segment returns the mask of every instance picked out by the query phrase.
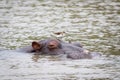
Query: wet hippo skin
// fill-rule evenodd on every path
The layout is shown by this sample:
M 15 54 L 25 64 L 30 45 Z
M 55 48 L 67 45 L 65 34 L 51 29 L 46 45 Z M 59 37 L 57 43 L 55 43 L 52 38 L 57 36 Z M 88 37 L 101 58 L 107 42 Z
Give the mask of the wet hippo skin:
M 26 52 L 36 52 L 36 54 L 42 54 L 55 55 L 62 54 L 66 54 L 68 58 L 75 59 L 81 59 L 88 58 L 92 58 L 92 56 L 90 52 L 89 52 L 85 49 L 84 49 L 82 45 L 76 42 L 72 43 L 69 43 L 65 42 L 55 39 L 45 39 L 47 40 L 42 40 L 38 42 L 32 42 L 32 48 L 27 49 L 25 50 L 29 50 Z
M 63 47 L 62 46 L 62 42 L 56 39 L 45 39 L 47 40 L 42 40 L 38 42 L 32 42 L 32 46 L 36 53 L 37 51 L 38 55 L 39 53 L 44 54 L 56 55 L 59 54 L 64 54 Z M 39 46 L 40 46 L 40 47 L 39 48 Z
M 85 49 L 84 49 L 82 45 L 77 42 L 71 43 L 64 42 L 60 40 L 56 39 L 44 39 L 46 40 L 42 40 L 38 42 L 34 41 L 32 42 L 31 46 L 26 47 L 22 49 L 23 51 L 31 53 L 33 52 L 37 54 L 44 54 L 53 55 L 66 54 L 67 56 L 67 58 L 76 59 L 83 59 L 88 58 L 88 59 L 92 58 L 92 54 L 91 56 L 92 53 Z

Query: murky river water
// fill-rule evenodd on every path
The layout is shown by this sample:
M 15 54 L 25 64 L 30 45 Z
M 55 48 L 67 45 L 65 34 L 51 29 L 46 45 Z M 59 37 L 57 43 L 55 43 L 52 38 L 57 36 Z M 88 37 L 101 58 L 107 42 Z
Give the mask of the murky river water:
M 120 78 L 120 0 L 0 0 L 0 49 L 8 49 L 10 50 L 0 51 L 0 80 L 119 80 Z M 91 51 L 95 51 L 102 52 L 104 56 L 99 57 L 94 59 L 88 59 L 76 60 L 64 59 L 59 56 L 36 56 L 32 54 L 21 53 L 19 52 L 11 51 L 11 49 L 16 49 L 28 45 L 33 41 L 47 38 L 49 37 L 56 37 L 61 39 L 65 41 L 75 41 L 79 42 L 84 45 L 85 48 Z M 59 35 L 53 34 L 57 32 L 64 32 L 63 35 Z

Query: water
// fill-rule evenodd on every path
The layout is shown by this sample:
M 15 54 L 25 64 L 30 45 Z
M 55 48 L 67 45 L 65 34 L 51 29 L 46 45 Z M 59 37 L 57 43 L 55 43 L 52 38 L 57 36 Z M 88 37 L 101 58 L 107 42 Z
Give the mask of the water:
M 6 51 L 0 51 L 0 80 L 56 80 L 120 80 L 120 0 L 0 0 L 0 50 L 7 49 Z M 36 56 L 32 54 L 28 54 L 19 52 L 11 51 L 12 50 L 32 44 L 30 43 L 35 40 L 39 40 L 48 38 L 49 37 L 59 38 L 65 41 L 75 41 L 79 42 L 84 45 L 85 48 L 91 51 L 95 51 L 102 52 L 103 56 L 97 58 L 91 59 L 73 60 L 61 58 L 60 56 Z M 53 34 L 57 32 L 64 32 L 63 35 L 59 35 Z

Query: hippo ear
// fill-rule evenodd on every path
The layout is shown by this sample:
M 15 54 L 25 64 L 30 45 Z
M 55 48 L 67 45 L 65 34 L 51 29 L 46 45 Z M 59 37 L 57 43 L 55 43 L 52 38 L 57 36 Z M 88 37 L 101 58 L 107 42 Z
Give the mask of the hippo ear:
M 49 42 L 47 46 L 48 46 L 49 49 L 53 49 L 58 48 L 59 43 L 55 40 L 53 40 Z
M 41 46 L 38 42 L 33 41 L 35 42 L 32 42 L 32 46 L 34 50 L 38 50 L 42 47 Z

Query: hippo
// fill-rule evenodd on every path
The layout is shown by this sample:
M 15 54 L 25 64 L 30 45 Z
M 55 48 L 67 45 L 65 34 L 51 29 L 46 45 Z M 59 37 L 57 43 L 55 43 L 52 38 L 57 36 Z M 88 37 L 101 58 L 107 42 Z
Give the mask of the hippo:
M 31 45 L 32 46 L 29 46 L 22 48 L 22 51 L 30 53 L 31 53 L 35 52 L 33 53 L 38 54 L 44 55 L 42 54 L 51 55 L 55 55 L 64 54 L 68 57 L 66 58 L 77 59 L 91 59 L 93 54 L 87 50 L 83 48 L 83 47 L 80 43 L 76 42 L 72 43 L 65 42 L 61 40 L 57 39 L 44 39 L 46 40 L 41 40 L 37 42 L 38 41 L 33 41 Z

